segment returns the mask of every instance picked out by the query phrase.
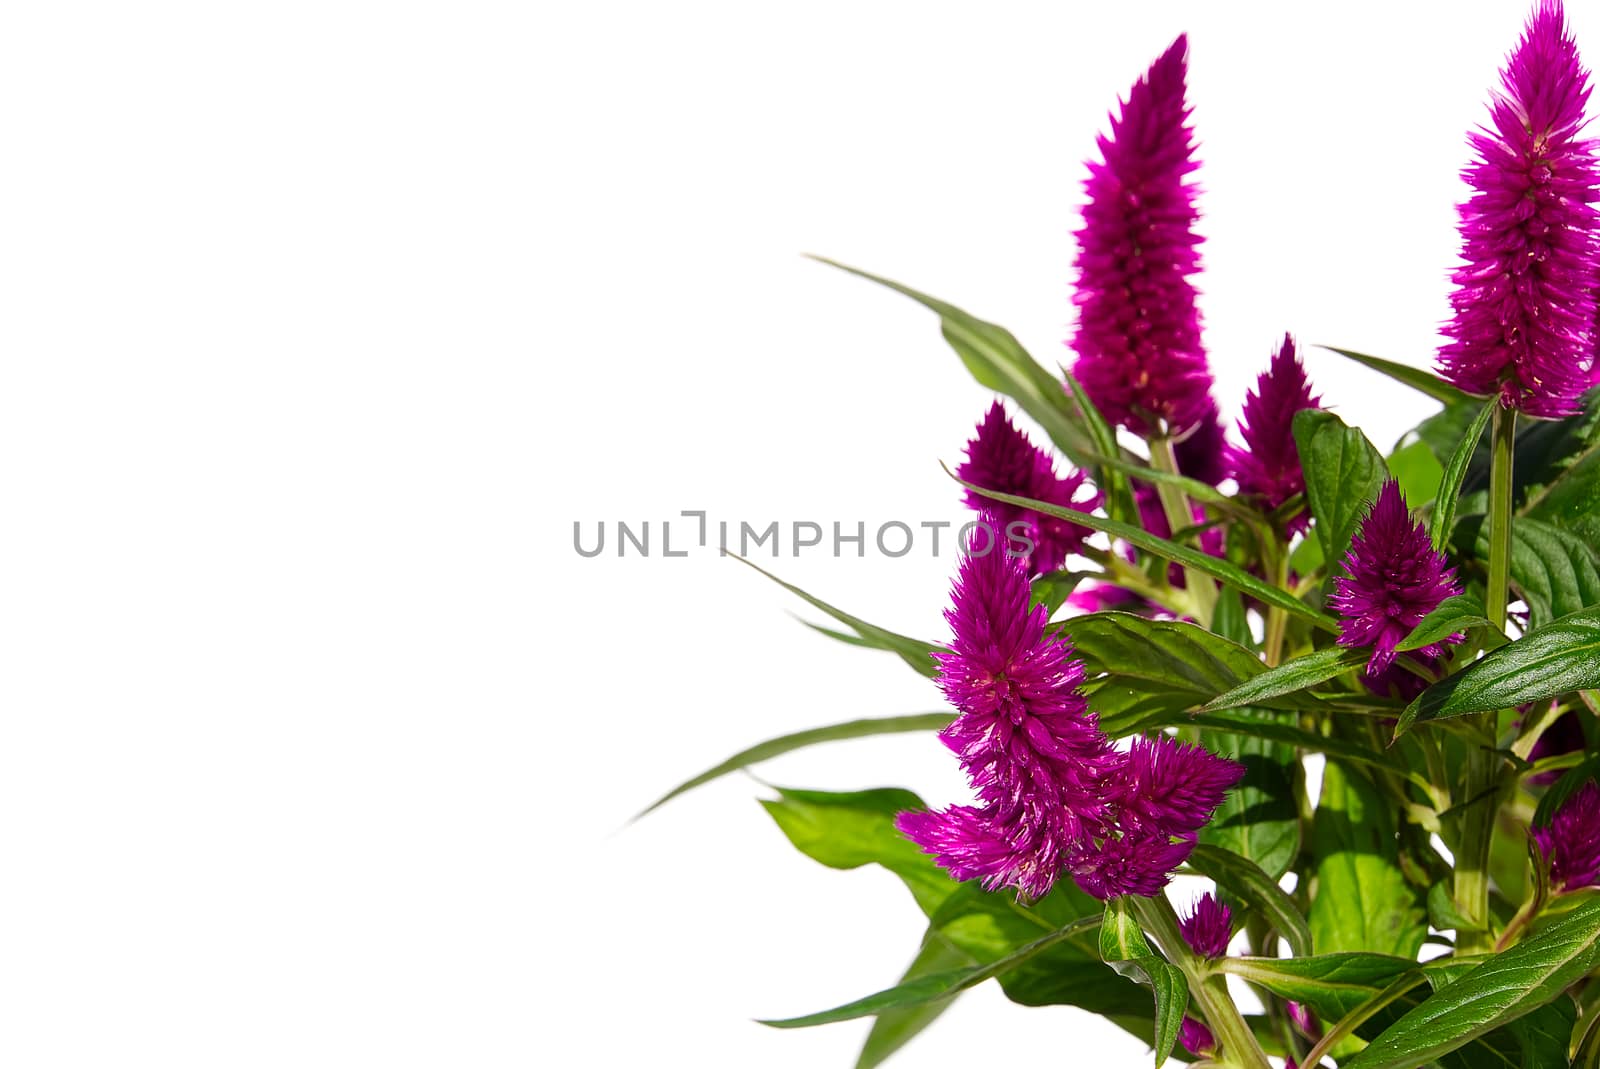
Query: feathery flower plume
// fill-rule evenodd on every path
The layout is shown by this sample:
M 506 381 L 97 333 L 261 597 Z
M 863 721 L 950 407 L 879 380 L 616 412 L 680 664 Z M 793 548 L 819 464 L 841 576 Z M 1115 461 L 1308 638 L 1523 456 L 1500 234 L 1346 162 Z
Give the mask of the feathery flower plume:
M 1411 517 L 1396 480 L 1386 480 L 1373 506 L 1364 518 L 1342 563 L 1347 575 L 1339 578 L 1329 604 L 1341 617 L 1339 643 L 1349 647 L 1371 646 L 1373 651 L 1367 670 L 1369 677 L 1379 676 L 1394 663 L 1396 646 L 1429 613 L 1447 598 L 1462 593 L 1454 571 L 1442 553 L 1435 551 L 1422 525 Z M 1443 654 L 1443 641 L 1416 651 L 1422 657 L 1437 657 Z M 1459 642 L 1463 636 L 1453 634 L 1446 641 Z
M 1256 389 L 1247 394 L 1238 428 L 1245 445 L 1228 447 L 1228 461 L 1242 496 L 1254 498 L 1269 511 L 1305 489 L 1304 478 L 1293 433 L 1293 417 L 1299 410 L 1320 407 L 1320 398 L 1313 394 L 1291 336 L 1286 334 L 1267 371 L 1258 376 Z M 1305 529 L 1309 523 L 1309 514 L 1302 512 L 1288 525 L 1291 534 Z
M 939 654 L 939 685 L 961 714 L 940 736 L 958 756 L 979 798 L 979 806 L 899 814 L 897 827 L 960 879 L 979 879 L 990 889 L 1011 885 L 1032 899 L 1047 894 L 1062 871 L 1064 855 L 1074 844 L 1104 831 L 1108 821 L 1103 784 L 1118 763 L 1117 755 L 1078 691 L 1085 672 L 1065 639 L 1046 633 L 1047 609 L 1031 605 L 1026 564 L 998 549 L 980 555 L 975 545 L 962 559 L 947 618 L 955 634 L 950 653 Z
M 1197 900 L 1192 912 L 1188 916 L 1180 918 L 1180 929 L 1185 941 L 1194 952 L 1208 959 L 1220 958 L 1226 955 L 1228 944 L 1231 938 L 1231 910 L 1208 892 Z
M 1216 1040 L 1207 1026 L 1193 1017 L 1185 1016 L 1179 1031 L 1179 1040 L 1186 1051 L 1197 1057 L 1206 1057 L 1216 1052 L 1217 1048 Z
M 1600 166 L 1591 141 L 1583 137 L 1583 112 L 1591 88 L 1558 0 L 1541 0 L 1501 75 L 1503 90 L 1492 99 L 1490 126 L 1468 135 L 1477 158 L 1462 174 L 1475 191 L 1460 209 L 1463 265 L 1454 272 L 1453 320 L 1445 329 L 1451 340 L 1439 353 L 1442 377 L 1472 394 L 1498 394 L 1503 405 L 1541 418 L 1572 415 L 1591 378 L 1596 324 L 1595 279 L 1600 270 L 1596 200 L 1600 195 Z
M 1559 806 L 1548 824 L 1530 829 L 1530 836 L 1549 865 L 1551 889 L 1557 893 L 1600 884 L 1600 789 L 1592 779 Z
M 1185 94 L 1187 41 L 1181 35 L 1134 86 L 1111 123 L 1111 135 L 1098 138 L 1102 161 L 1091 163 L 1077 259 L 1079 320 L 1072 344 L 1078 356 L 1072 372 L 1107 419 L 1137 434 L 1181 433 L 1200 423 L 1208 411 L 1211 378 L 1201 343 L 1195 288 L 1189 279 L 1199 268 L 1194 188 L 1187 176 L 1197 168 Z
M 1050 456 L 1034 446 L 1024 433 L 1011 424 L 999 400 L 994 402 L 967 446 L 967 460 L 958 468 L 958 475 L 966 481 L 990 490 L 1041 500 L 1068 509 L 1089 512 L 1099 505 L 1102 495 L 1086 482 L 1083 472 L 1071 471 L 1065 478 L 1057 476 Z M 968 489 L 965 503 L 975 511 L 992 513 L 1001 523 L 997 530 L 1006 530 L 1011 523 L 1024 521 L 1034 546 L 1029 563 L 1034 574 L 1060 568 L 1068 556 L 1080 550 L 1092 530 L 1044 513 L 988 499 Z
M 1174 871 L 1187 860 L 1195 844 L 1195 836 L 1189 835 L 1176 840 L 1158 828 L 1135 827 L 1110 832 L 1100 843 L 1085 840 L 1076 844 L 1068 857 L 1068 865 L 1076 883 L 1085 892 L 1103 901 L 1129 893 L 1153 898 L 1170 882 Z

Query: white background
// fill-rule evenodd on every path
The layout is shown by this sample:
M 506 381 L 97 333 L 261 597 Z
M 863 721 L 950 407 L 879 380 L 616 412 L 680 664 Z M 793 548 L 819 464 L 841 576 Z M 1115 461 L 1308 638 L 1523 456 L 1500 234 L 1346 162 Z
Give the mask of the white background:
M 921 918 L 887 873 L 825 871 L 791 851 L 755 803 L 760 784 L 734 776 L 629 827 L 627 817 L 676 781 L 762 737 L 838 719 L 939 709 L 937 692 L 890 657 L 837 646 L 788 618 L 799 603 L 755 574 L 709 553 L 662 560 L 659 522 L 688 508 L 735 522 L 960 519 L 959 493 L 944 475 L 990 397 L 968 379 L 924 310 L 799 256 L 812 250 L 895 277 L 1010 327 L 1042 361 L 1066 360 L 1074 224 L 1086 159 L 1114 101 L 1181 29 L 1192 32 L 1192 99 L 1203 161 L 1206 336 L 1228 418 L 1282 332 L 1426 365 L 1444 316 L 1465 145 L 1525 4 L 1339 4 L 529 4 L 13 5 L 0 35 L 0 291 L 4 716 L 0 750 L 0 1061 L 15 1066 L 849 1065 L 865 1024 L 778 1034 L 749 1019 L 818 1010 L 889 984 L 915 949 Z M 903 1065 L 956 1066 L 1026 1057 L 1037 1064 L 1145 1065 L 1139 1045 L 1074 1010 L 1012 1008 L 991 986 L 974 992 L 902 1056 Z M 775 563 L 785 577 L 882 625 L 939 639 L 951 558 L 807 555 Z M 761 768 L 770 782 L 836 788 L 905 784 L 940 802 L 961 797 L 959 769 L 929 735 L 820 748 Z M 1327 401 L 1386 448 L 1428 402 L 1315 349 L 1307 362 Z M 653 520 L 654 557 L 580 559 L 571 525 Z M 1581 40 L 1600 56 L 1600 10 L 1586 0 L 1571 11 Z

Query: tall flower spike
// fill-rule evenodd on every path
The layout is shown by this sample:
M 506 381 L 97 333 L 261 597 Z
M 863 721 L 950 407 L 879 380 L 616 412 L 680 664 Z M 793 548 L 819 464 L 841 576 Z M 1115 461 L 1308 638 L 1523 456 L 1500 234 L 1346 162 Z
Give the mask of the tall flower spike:
M 1108 420 L 1137 434 L 1180 433 L 1196 426 L 1207 415 L 1212 380 L 1201 344 L 1195 288 L 1189 279 L 1199 268 L 1194 188 L 1188 177 L 1197 167 L 1185 93 L 1187 41 L 1181 35 L 1134 86 L 1111 123 L 1111 134 L 1097 139 L 1102 159 L 1091 163 L 1077 259 L 1079 320 L 1072 344 L 1077 354 L 1073 373 Z
M 1267 371 L 1259 376 L 1255 390 L 1247 394 L 1238 428 L 1245 445 L 1228 448 L 1228 459 L 1242 495 L 1255 498 L 1270 511 L 1304 490 L 1304 478 L 1293 433 L 1294 414 L 1303 409 L 1320 407 L 1320 398 L 1313 395 L 1292 337 L 1286 334 Z M 1289 534 L 1306 529 L 1310 517 L 1303 511 L 1290 523 Z
M 1045 631 L 1048 613 L 1044 606 L 1030 607 L 1030 587 L 1025 563 L 1007 555 L 1002 544 L 982 553 L 975 544 L 962 559 L 947 619 L 955 632 L 950 653 L 939 654 L 939 685 L 961 714 L 940 736 L 958 756 L 978 796 L 978 806 L 899 814 L 897 827 L 961 880 L 978 878 L 990 889 L 1012 885 L 1030 898 L 1046 895 L 1061 873 L 1067 850 L 1085 837 L 1102 833 L 1108 821 L 1103 784 L 1117 765 L 1117 755 L 1078 691 L 1085 672 L 1066 641 Z M 987 522 L 998 527 L 998 520 L 986 513 Z
M 1037 448 L 1009 420 L 999 400 L 993 403 L 967 447 L 968 458 L 957 471 L 961 479 L 987 489 L 1035 499 L 1086 513 L 1099 506 L 1101 496 L 1079 471 L 1071 471 L 1065 478 L 1057 476 L 1051 457 Z M 1061 567 L 1068 556 L 1080 550 L 1092 530 L 1045 513 L 997 502 L 968 489 L 965 503 L 975 511 L 992 513 L 1001 523 L 1001 531 L 1016 521 L 1024 522 L 1034 547 L 1029 559 L 1032 572 L 1038 574 Z
M 1231 936 L 1231 910 L 1210 893 L 1206 893 L 1198 899 L 1192 912 L 1186 917 L 1180 919 L 1180 929 L 1185 941 L 1194 952 L 1207 959 L 1215 959 L 1225 956 Z
M 1446 599 L 1462 592 L 1444 555 L 1434 549 L 1422 525 L 1412 519 L 1397 482 L 1391 478 L 1382 487 L 1374 505 L 1363 519 L 1342 564 L 1347 575 L 1338 579 L 1329 604 L 1341 617 L 1339 643 L 1349 647 L 1373 647 L 1367 675 L 1379 676 L 1394 662 L 1396 645 L 1429 613 Z M 1443 642 L 1416 651 L 1423 657 L 1439 657 L 1443 651 Z M 1459 642 L 1463 636 L 1454 634 L 1446 641 Z
M 1591 89 L 1559 0 L 1541 0 L 1501 75 L 1503 90 L 1491 101 L 1491 125 L 1468 136 L 1477 158 L 1462 174 L 1475 191 L 1460 209 L 1463 265 L 1452 276 L 1458 288 L 1452 299 L 1454 319 L 1445 329 L 1451 340 L 1440 352 L 1440 373 L 1456 386 L 1475 394 L 1498 394 L 1502 404 L 1542 418 L 1572 415 L 1591 378 L 1596 324 L 1595 280 L 1600 271 L 1596 200 L 1600 193 L 1600 166 L 1591 141 L 1583 137 L 1583 111 Z
M 1600 884 L 1600 789 L 1592 779 L 1559 806 L 1548 824 L 1530 829 L 1530 835 L 1549 865 L 1552 891 L 1559 892 Z

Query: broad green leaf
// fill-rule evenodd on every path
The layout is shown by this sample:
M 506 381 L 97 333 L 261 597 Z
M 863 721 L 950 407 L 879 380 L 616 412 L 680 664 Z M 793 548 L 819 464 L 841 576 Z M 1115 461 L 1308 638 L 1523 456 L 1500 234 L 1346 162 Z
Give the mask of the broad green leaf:
M 1250 706 L 1270 705 L 1273 700 L 1298 693 L 1337 677 L 1365 664 L 1371 655 L 1367 651 L 1339 646 L 1332 646 L 1294 659 L 1256 674 L 1245 682 L 1221 693 L 1202 707 L 1201 712 L 1211 712 Z
M 1032 603 L 1046 605 L 1047 613 L 1052 616 L 1057 612 L 1080 583 L 1089 578 L 1098 578 L 1098 573 L 1089 573 L 1061 570 L 1041 574 L 1032 581 Z
M 1330 346 L 1317 346 L 1350 359 L 1446 404 L 1469 402 L 1470 396 L 1429 371 L 1382 358 Z
M 1318 409 L 1306 409 L 1296 413 L 1292 424 L 1305 479 L 1307 496 L 1325 559 L 1330 562 L 1340 561 L 1349 548 L 1363 512 L 1375 498 L 1388 474 L 1384 459 L 1359 430 L 1348 427 L 1334 413 Z
M 1254 863 L 1224 849 L 1202 843 L 1195 847 L 1188 862 L 1189 866 L 1262 913 L 1289 945 L 1294 956 L 1306 956 L 1311 953 L 1312 939 L 1309 927 L 1290 897 L 1280 888 L 1275 880 Z
M 864 718 L 780 736 L 752 746 L 673 788 L 638 814 L 638 819 L 678 796 L 727 774 L 760 762 L 806 747 L 822 743 L 881 735 L 943 729 L 953 718 L 953 713 L 943 712 L 879 718 Z
M 1191 623 L 1174 620 L 1155 620 L 1125 612 L 1109 611 L 1067 618 L 1056 625 L 1069 640 L 1091 675 L 1107 674 L 1117 681 L 1140 681 L 1179 695 L 1190 704 L 1197 704 L 1221 689 L 1227 689 L 1263 671 L 1259 657 L 1251 651 Z
M 1364 776 L 1331 759 L 1324 768 L 1320 805 L 1316 808 L 1311 836 L 1311 853 L 1316 859 L 1315 890 L 1308 917 L 1315 947 L 1319 952 L 1368 951 L 1414 959 L 1427 933 L 1424 911 L 1398 863 L 1394 807 Z
M 836 620 L 857 632 L 857 644 L 895 653 L 920 674 L 932 678 L 938 671 L 932 655 L 943 650 L 941 646 L 895 633 L 872 625 L 826 603 L 803 590 L 771 574 L 752 562 L 733 554 L 727 554 L 770 579 Z M 825 629 L 817 628 L 832 637 L 849 639 Z
M 1600 545 L 1600 441 L 1588 446 L 1581 458 L 1555 482 L 1547 487 L 1530 502 L 1525 513 L 1527 517 L 1571 532 L 1590 545 Z
M 1552 699 L 1576 690 L 1600 686 L 1600 606 L 1579 611 L 1533 630 L 1517 640 L 1495 650 L 1458 673 L 1436 683 L 1411 703 L 1398 723 L 1397 734 L 1415 722 L 1442 719 Z
M 1253 734 L 1238 734 L 1203 727 L 1200 741 L 1209 751 L 1229 757 L 1245 766 L 1245 775 L 1233 789 L 1227 792 L 1210 821 L 1199 833 L 1199 842 L 1228 851 L 1257 865 L 1274 880 L 1282 877 L 1293 863 L 1301 846 L 1301 821 L 1290 767 L 1295 759 L 1291 746 Z M 1266 710 L 1240 711 L 1263 721 L 1280 720 L 1276 715 Z
M 1568 987 L 1600 965 L 1600 898 L 1592 898 L 1553 920 L 1522 942 L 1481 962 L 1464 975 L 1445 985 L 1387 1029 L 1344 1065 L 1344 1069 L 1410 1069 L 1461 1047 L 1476 1038 L 1512 1022 L 1560 998 Z
M 1387 466 L 1398 483 L 1407 501 L 1415 508 L 1434 501 L 1445 468 L 1423 441 L 1411 441 L 1393 451 L 1387 459 Z
M 1482 604 L 1476 599 L 1465 594 L 1447 599 L 1419 622 L 1409 635 L 1396 646 L 1397 651 L 1411 651 L 1440 642 L 1457 633 L 1465 633 L 1478 628 L 1493 628 L 1483 613 Z M 1505 643 L 1505 636 L 1495 629 L 1490 636 L 1488 644 L 1491 648 Z
M 1500 403 L 1497 397 L 1482 405 L 1477 417 L 1472 422 L 1446 465 L 1434 498 L 1436 503 L 1429 521 L 1429 534 L 1435 549 L 1444 549 L 1453 530 L 1458 500 L 1467 469 L 1490 418 Z
M 953 998 L 879 1011 L 856 1062 L 856 1069 L 874 1069 L 930 1025 L 954 1002 Z M 970 967 L 975 964 L 971 957 L 943 938 L 930 934 L 903 976 L 899 986 L 927 976 Z
M 778 1029 L 808 1027 L 878 1014 L 889 1009 L 921 1005 L 949 999 L 960 992 L 1005 972 L 1066 939 L 1099 925 L 1099 917 L 1081 918 L 1067 927 L 1044 936 L 1003 958 L 984 965 L 926 975 L 866 997 L 829 1010 L 792 1018 L 764 1020 L 759 1022 Z
M 901 877 L 924 912 L 930 915 L 960 886 L 936 862 L 896 829 L 893 822 L 898 812 L 926 808 L 919 796 L 895 787 L 844 793 L 778 788 L 779 799 L 762 801 L 763 806 L 796 848 L 821 864 L 838 869 L 852 869 L 868 864 L 877 864 Z
M 1067 395 L 1062 383 L 1034 359 L 1008 330 L 979 319 L 954 306 L 893 281 L 822 257 L 811 258 L 886 287 L 922 304 L 940 317 L 942 334 L 977 382 L 990 389 L 1010 397 L 1047 432 L 1052 441 L 1080 467 L 1088 467 L 1085 456 L 1095 443 Z
M 1529 606 L 1534 626 L 1600 603 L 1600 559 L 1593 549 L 1572 533 L 1532 519 L 1522 518 L 1513 522 L 1510 567 L 1511 583 Z M 1488 525 L 1483 515 L 1471 515 L 1463 518 L 1458 524 L 1454 541 L 1457 548 L 1472 547 L 1467 555 L 1479 561 L 1487 561 L 1489 552 Z
M 1415 960 L 1388 955 L 1364 952 L 1340 952 L 1284 959 L 1247 957 L 1223 959 L 1221 969 L 1231 975 L 1238 976 L 1283 997 L 1310 1007 L 1320 1018 L 1336 1021 L 1361 1005 L 1398 977 L 1417 968 Z
M 1338 633 L 1337 622 L 1278 588 L 1263 581 L 1231 563 L 1197 550 L 1151 535 L 1140 528 L 1101 517 L 1062 508 L 1051 503 L 985 489 L 961 479 L 946 468 L 947 473 L 960 484 L 982 496 L 1031 509 L 1102 532 L 1163 559 L 1207 574 L 1267 604 L 1284 608 L 1291 616 L 1300 618 L 1325 631 Z
M 1155 1003 L 1155 1066 L 1159 1069 L 1166 1061 L 1176 1042 L 1189 1001 L 1187 982 L 1181 971 L 1153 951 L 1123 899 L 1114 899 L 1107 904 L 1100 932 L 1100 949 L 1103 960 L 1120 974 L 1138 979 L 1152 990 Z

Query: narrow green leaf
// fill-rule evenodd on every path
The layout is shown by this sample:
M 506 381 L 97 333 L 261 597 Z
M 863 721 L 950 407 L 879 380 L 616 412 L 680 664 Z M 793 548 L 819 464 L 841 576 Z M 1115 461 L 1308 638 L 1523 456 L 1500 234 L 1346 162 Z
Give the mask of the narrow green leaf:
M 1480 628 L 1493 628 L 1483 613 L 1482 604 L 1475 598 L 1465 594 L 1447 599 L 1419 622 L 1409 635 L 1398 644 L 1396 649 L 1402 652 L 1414 650 L 1440 642 L 1455 634 L 1468 632 Z M 1497 630 L 1493 630 L 1486 645 L 1490 648 L 1506 643 L 1505 636 Z
M 1058 379 L 1037 362 L 1008 330 L 977 318 L 956 307 L 891 280 L 818 256 L 810 258 L 893 290 L 923 305 L 940 317 L 942 334 L 976 381 L 987 388 L 1010 397 L 1045 430 L 1054 443 L 1080 467 L 1089 467 L 1084 455 L 1093 448 L 1093 440 Z
M 1242 596 L 1236 588 L 1225 586 L 1219 589 L 1217 600 L 1213 609 L 1212 630 L 1220 636 L 1246 648 L 1255 641 L 1251 633 Z
M 1403 732 L 1413 724 L 1552 699 L 1577 690 L 1600 686 L 1600 606 L 1576 612 L 1527 633 L 1516 641 L 1495 650 L 1458 673 L 1436 683 L 1411 703 L 1401 718 L 1395 733 Z
M 1189 866 L 1257 909 L 1268 919 L 1272 926 L 1288 943 L 1294 956 L 1308 956 L 1312 951 L 1312 937 L 1308 924 L 1292 900 L 1267 873 L 1254 863 L 1217 846 L 1201 843 L 1195 847 L 1188 862 Z
M 1319 345 L 1319 347 L 1338 354 L 1383 374 L 1428 396 L 1447 404 L 1470 401 L 1470 396 L 1428 371 L 1393 361 L 1345 349 Z
M 1091 443 L 1094 455 L 1086 458 L 1095 465 L 1094 480 L 1105 491 L 1106 513 L 1114 519 L 1136 522 L 1139 514 L 1127 477 L 1127 464 L 1122 459 L 1115 432 L 1074 377 L 1063 369 L 1063 379 L 1080 414 Z
M 1123 899 L 1117 898 L 1107 903 L 1100 931 L 1100 946 L 1102 959 L 1121 974 L 1139 980 L 1152 990 L 1155 1002 L 1155 1064 L 1158 1069 L 1165 1063 L 1176 1042 L 1189 1001 L 1187 982 L 1181 971 L 1154 952 Z
M 1338 633 L 1337 622 L 1276 587 L 1257 578 L 1230 562 L 1149 534 L 1140 528 L 1101 517 L 1062 508 L 1047 502 L 988 490 L 962 480 L 946 467 L 946 472 L 961 485 L 984 497 L 1028 508 L 1105 533 L 1171 562 L 1200 571 L 1231 585 L 1267 604 L 1284 608 L 1288 613 L 1330 633 Z
M 937 667 L 932 655 L 945 649 L 941 646 L 895 633 L 875 626 L 842 611 L 768 572 L 745 558 L 730 553 L 726 555 L 752 568 L 831 617 L 856 631 L 859 637 L 859 644 L 895 653 L 920 674 L 932 678 L 937 675 Z M 823 632 L 837 638 L 841 636 L 820 628 Z
M 1567 988 L 1600 965 L 1600 898 L 1592 898 L 1552 921 L 1521 943 L 1483 961 L 1460 978 L 1444 986 L 1386 1030 L 1345 1064 L 1343 1069 L 1407 1069 L 1440 1057 L 1561 997 Z
M 1435 498 L 1435 506 L 1429 522 L 1429 535 L 1436 549 L 1444 549 L 1453 530 L 1458 500 L 1465 474 L 1486 426 L 1499 403 L 1497 396 L 1484 404 L 1446 464 Z
M 1427 934 L 1425 915 L 1415 892 L 1399 867 L 1393 806 L 1362 774 L 1329 760 L 1324 769 L 1320 802 L 1314 815 L 1310 851 L 1316 859 L 1315 890 L 1308 917 L 1315 947 L 1321 952 L 1372 951 L 1413 959 Z
M 673 788 L 639 813 L 635 821 L 676 797 L 725 775 L 753 764 L 810 746 L 822 743 L 881 735 L 942 729 L 952 721 L 953 713 L 943 712 L 879 718 L 864 718 L 784 735 L 752 746 Z
M 1310 1008 L 1325 1020 L 1338 1020 L 1359 1007 L 1398 977 L 1417 969 L 1416 961 L 1406 958 L 1367 952 L 1341 952 L 1285 959 L 1247 957 L 1223 959 L 1219 964 L 1222 970 Z
M 792 1018 L 763 1020 L 758 1023 L 781 1029 L 808 1027 L 873 1015 L 889 1009 L 912 1006 L 947 999 L 962 991 L 1001 974 L 1049 948 L 1099 924 L 1100 917 L 1088 917 L 1040 938 L 1003 958 L 985 965 L 927 975 L 829 1010 Z
M 1339 646 L 1332 646 L 1294 659 L 1260 673 L 1209 701 L 1199 710 L 1204 713 L 1255 705 L 1266 705 L 1275 699 L 1303 691 L 1337 677 L 1365 664 L 1371 655 L 1366 651 Z
M 1287 723 L 1250 716 L 1246 710 L 1231 710 L 1212 713 L 1200 713 L 1155 726 L 1183 726 L 1188 725 L 1217 728 L 1274 740 L 1312 752 L 1317 752 L 1378 769 L 1387 773 L 1409 779 L 1426 789 L 1426 779 L 1394 759 L 1389 753 L 1333 736 L 1317 735 Z
M 879 1011 L 856 1062 L 856 1069 L 874 1069 L 929 1026 L 955 1002 L 955 996 L 947 999 Z M 970 957 L 947 940 L 931 932 L 902 978 L 899 986 L 930 975 L 971 967 L 974 963 Z
M 1359 430 L 1348 427 L 1334 413 L 1319 409 L 1304 409 L 1294 415 L 1293 428 L 1306 484 L 1306 493 L 1325 560 L 1335 563 L 1343 558 L 1365 509 L 1374 499 L 1389 473 L 1383 457 Z

